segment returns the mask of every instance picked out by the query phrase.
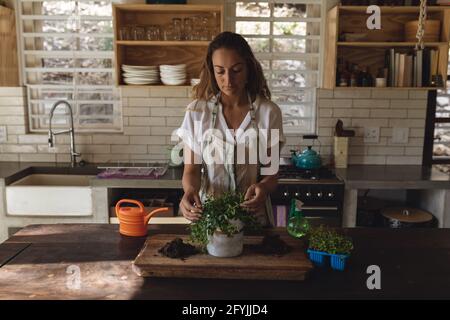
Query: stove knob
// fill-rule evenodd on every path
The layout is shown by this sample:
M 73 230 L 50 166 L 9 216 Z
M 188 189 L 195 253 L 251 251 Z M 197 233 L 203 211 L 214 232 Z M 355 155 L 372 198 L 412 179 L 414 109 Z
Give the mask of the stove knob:
M 299 197 L 300 195 L 300 193 L 297 189 L 294 195 L 296 196 L 294 197 Z
M 323 194 L 322 192 L 318 192 L 317 195 L 318 198 L 322 198 Z
M 328 198 L 333 198 L 334 197 L 334 193 L 332 192 L 330 192 L 327 194 Z
M 310 198 L 312 196 L 311 192 L 308 191 L 306 194 L 306 197 Z
M 283 196 L 288 197 L 289 195 L 288 189 L 287 191 L 286 189 L 283 193 Z

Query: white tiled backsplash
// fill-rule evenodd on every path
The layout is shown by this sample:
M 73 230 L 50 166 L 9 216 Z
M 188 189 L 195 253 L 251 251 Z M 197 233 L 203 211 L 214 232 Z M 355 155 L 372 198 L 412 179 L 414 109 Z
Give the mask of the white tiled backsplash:
M 349 164 L 421 164 L 427 100 L 427 90 L 404 90 L 370 89 L 344 89 L 328 90 L 318 89 L 317 128 L 321 145 L 320 152 L 325 162 L 329 162 L 332 151 L 334 127 L 338 118 L 343 121 L 345 129 L 356 129 L 356 137 L 350 139 Z M 124 129 L 122 133 L 76 134 L 77 151 L 82 153 L 82 158 L 88 162 L 127 161 L 166 161 L 169 156 L 169 148 L 172 144 L 170 135 L 181 123 L 186 105 L 191 101 L 190 96 L 191 87 L 182 87 L 126 88 L 122 88 Z M 12 161 L 69 162 L 69 136 L 57 136 L 55 150 L 48 150 L 46 134 L 27 134 L 26 91 L 21 87 L 7 88 L 3 86 L 0 90 L 0 126 L 7 126 L 7 142 L 0 144 L 0 161 Z M 409 127 L 409 138 L 406 144 L 392 143 L 392 127 Z M 363 137 L 364 127 L 380 127 L 380 139 L 378 143 L 364 143 Z M 288 155 L 291 148 L 306 147 L 300 135 L 287 137 L 287 143 L 281 155 Z

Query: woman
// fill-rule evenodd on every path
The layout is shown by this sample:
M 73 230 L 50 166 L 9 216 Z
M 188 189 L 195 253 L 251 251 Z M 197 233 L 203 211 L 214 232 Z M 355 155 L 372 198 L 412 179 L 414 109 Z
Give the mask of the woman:
M 231 32 L 222 32 L 209 45 L 206 58 L 202 68 L 199 84 L 194 87 L 194 100 L 188 107 L 179 135 L 184 140 L 184 171 L 182 180 L 184 195 L 180 203 L 180 209 L 184 217 L 192 221 L 199 219 L 202 212 L 201 203 L 206 199 L 206 195 L 219 195 L 227 191 L 238 191 L 245 194 L 242 207 L 255 214 L 259 221 L 266 226 L 274 225 L 273 216 L 268 195 L 275 190 L 277 185 L 276 173 L 264 176 L 260 175 L 262 163 L 260 149 L 261 134 L 256 141 L 251 139 L 250 131 L 258 133 L 260 129 L 268 129 L 268 141 L 271 141 L 271 129 L 277 129 L 279 138 L 276 142 L 278 149 L 270 145 L 262 154 L 270 154 L 271 150 L 277 150 L 276 160 L 278 164 L 280 147 L 285 141 L 282 128 L 282 118 L 280 108 L 269 100 L 271 96 L 260 64 L 255 58 L 249 45 L 242 36 Z M 249 161 L 256 156 L 256 161 Z M 266 160 L 265 165 L 271 166 Z

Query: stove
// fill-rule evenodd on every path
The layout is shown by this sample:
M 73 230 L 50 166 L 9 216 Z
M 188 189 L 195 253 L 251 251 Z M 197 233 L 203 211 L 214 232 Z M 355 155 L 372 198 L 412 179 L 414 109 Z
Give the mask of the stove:
M 332 170 L 326 167 L 321 167 L 317 169 L 303 169 L 293 166 L 280 166 L 278 174 L 279 175 L 279 179 L 285 182 L 294 181 L 316 180 L 321 181 L 323 180 L 331 182 L 333 181 L 338 182 L 340 181 L 333 172 Z
M 327 167 L 323 167 L 313 170 L 309 170 L 301 169 L 291 165 L 281 166 L 278 173 L 278 190 L 271 195 L 272 202 L 277 220 L 277 226 L 284 226 L 286 222 L 283 217 L 277 217 L 277 213 L 289 212 L 289 208 L 292 198 L 301 200 L 304 204 L 302 210 L 304 214 L 314 225 L 323 224 L 337 226 L 342 226 L 342 211 L 344 191 L 344 183 L 335 174 L 333 170 Z

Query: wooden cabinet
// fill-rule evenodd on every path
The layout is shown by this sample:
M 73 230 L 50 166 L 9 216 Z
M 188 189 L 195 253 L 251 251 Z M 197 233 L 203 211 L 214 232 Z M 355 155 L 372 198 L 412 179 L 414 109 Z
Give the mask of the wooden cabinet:
M 190 78 L 199 78 L 202 63 L 205 57 L 208 44 L 214 35 L 223 31 L 223 5 L 164 5 L 118 4 L 113 6 L 114 40 L 116 79 L 116 85 L 120 86 L 125 85 L 122 78 L 121 64 L 139 65 L 187 64 L 187 86 Z M 199 40 L 164 40 L 163 32 L 172 22 L 174 18 L 180 18 L 182 22 L 186 18 L 193 18 L 196 17 L 207 17 L 208 27 L 211 31 L 208 38 L 203 38 Z M 152 25 L 158 25 L 161 32 L 159 40 L 149 40 L 145 34 L 143 39 L 122 40 L 120 32 L 123 27 L 139 26 L 144 28 Z
M 414 50 L 415 42 L 406 42 L 405 28 L 406 22 L 417 20 L 419 15 L 419 7 L 385 7 L 381 6 L 381 29 L 368 30 L 367 25 L 367 19 L 371 16 L 366 12 L 367 6 L 335 6 L 327 12 L 327 32 L 325 48 L 324 75 L 323 87 L 330 89 L 336 88 L 337 78 L 338 59 L 342 59 L 371 70 L 371 74 L 375 76 L 379 69 L 384 67 L 386 63 L 386 51 L 392 48 L 397 52 L 409 53 Z M 450 8 L 443 6 L 428 7 L 427 20 L 440 20 L 440 27 L 438 39 L 434 42 L 426 42 L 424 47 L 434 49 L 438 52 L 437 73 L 442 77 L 444 87 L 447 77 L 447 70 L 450 35 Z M 395 88 L 419 88 L 416 86 L 395 86 Z M 426 89 L 436 89 L 436 87 L 430 87 Z

